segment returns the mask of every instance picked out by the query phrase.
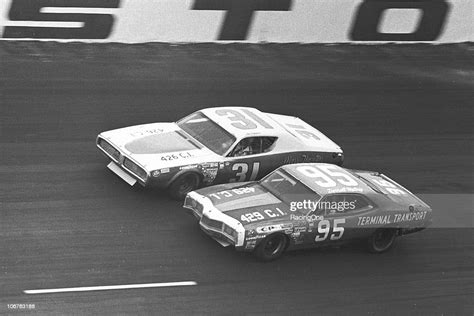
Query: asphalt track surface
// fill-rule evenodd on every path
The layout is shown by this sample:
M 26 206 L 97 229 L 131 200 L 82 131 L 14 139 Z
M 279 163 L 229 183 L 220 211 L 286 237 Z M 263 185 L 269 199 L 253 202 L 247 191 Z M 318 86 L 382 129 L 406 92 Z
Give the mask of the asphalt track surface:
M 473 231 L 472 227 L 473 153 L 474 47 L 470 44 L 450 46 L 410 45 L 406 46 L 238 45 L 102 45 L 2 42 L 0 46 L 0 138 L 0 314 L 209 314 L 395 314 L 428 315 L 473 314 Z M 428 199 L 439 215 L 436 227 L 400 239 L 396 248 L 384 255 L 371 255 L 356 247 L 332 248 L 288 253 L 277 262 L 261 263 L 252 257 L 220 246 L 200 231 L 195 220 L 182 209 L 179 203 L 156 191 L 130 187 L 105 168 L 107 162 L 94 146 L 95 137 L 100 131 L 147 122 L 173 121 L 195 110 L 211 106 L 231 104 L 255 106 L 265 111 L 299 116 L 320 129 L 342 146 L 346 153 L 346 167 L 382 171 Z M 47 294 L 24 294 L 26 290 L 168 282 L 195 281 L 196 286 Z M 34 310 L 20 310 L 9 304 L 35 304 Z M 454 216 L 454 225 L 445 225 Z

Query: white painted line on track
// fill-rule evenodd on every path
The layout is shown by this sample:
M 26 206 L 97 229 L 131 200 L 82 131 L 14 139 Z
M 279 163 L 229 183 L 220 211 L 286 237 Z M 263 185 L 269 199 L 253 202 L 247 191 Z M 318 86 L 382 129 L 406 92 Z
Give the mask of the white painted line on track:
M 171 287 L 184 286 L 192 286 L 197 285 L 197 282 L 191 281 L 183 281 L 181 282 L 153 283 L 143 284 L 114 285 L 106 286 L 79 287 L 68 288 L 48 289 L 44 289 L 26 290 L 22 291 L 26 294 L 48 294 L 53 293 L 76 292 L 98 291 L 111 290 L 133 289 L 144 288 Z

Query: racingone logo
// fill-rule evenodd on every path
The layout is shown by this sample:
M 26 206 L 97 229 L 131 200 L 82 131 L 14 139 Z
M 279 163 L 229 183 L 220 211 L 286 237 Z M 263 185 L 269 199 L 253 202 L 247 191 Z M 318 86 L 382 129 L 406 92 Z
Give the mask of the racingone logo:
M 206 13 L 208 23 L 201 28 L 214 27 L 215 11 L 223 14 L 217 30 L 211 30 L 216 36 L 206 41 L 247 41 L 256 19 L 263 12 L 279 12 L 279 24 L 288 21 L 288 29 L 300 20 L 296 14 L 291 14 L 297 5 L 309 5 L 297 0 L 188 0 L 184 8 L 183 4 L 184 0 L 143 0 L 139 1 L 113 0 L 11 0 L 7 9 L 7 20 L 2 21 L 3 31 L 2 38 L 20 39 L 24 38 L 47 39 L 109 39 L 121 23 L 130 23 L 130 18 L 136 23 L 141 23 L 141 31 L 148 28 L 142 24 L 161 23 L 161 16 L 166 17 L 176 29 L 185 26 L 190 21 L 190 28 L 196 29 L 192 23 L 194 17 L 200 17 Z M 411 0 L 341 0 L 338 5 L 343 7 L 352 14 L 352 19 L 345 24 L 349 26 L 345 31 L 346 40 L 357 41 L 435 41 L 442 34 L 447 22 L 451 6 L 447 0 Z M 326 19 L 343 23 L 337 16 L 326 17 L 327 7 L 336 5 L 328 1 L 317 1 L 309 4 L 314 13 L 314 19 Z M 396 11 L 401 21 L 410 20 L 408 30 L 386 30 L 387 16 L 393 15 Z M 147 7 L 148 11 L 156 12 L 156 19 L 142 19 L 137 8 L 144 11 L 143 7 Z M 321 30 L 315 29 L 309 32 L 314 32 L 316 41 Z M 165 11 L 164 3 L 175 11 Z M 155 36 L 158 41 L 161 37 L 160 29 Z M 413 15 L 414 11 L 418 13 L 414 19 L 407 19 Z M 334 6 L 332 13 L 339 14 Z M 266 29 L 271 30 L 272 25 L 266 25 Z M 170 14 L 174 15 L 177 19 L 170 19 Z M 176 41 L 181 41 L 177 33 Z M 329 24 L 328 28 L 338 27 Z M 335 37 L 333 41 L 341 41 Z M 167 28 L 171 27 L 167 21 Z

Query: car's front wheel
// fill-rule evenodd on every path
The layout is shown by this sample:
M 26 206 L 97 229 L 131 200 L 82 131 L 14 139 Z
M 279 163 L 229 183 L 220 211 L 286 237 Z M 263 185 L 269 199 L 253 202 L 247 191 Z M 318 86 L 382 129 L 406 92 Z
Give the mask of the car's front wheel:
M 381 253 L 385 252 L 389 250 L 394 246 L 397 235 L 397 230 L 392 228 L 380 228 L 375 231 L 369 238 L 367 242 L 367 247 L 369 252 L 376 253 Z
M 255 256 L 261 260 L 265 261 L 269 261 L 274 260 L 278 258 L 282 255 L 285 250 L 288 243 L 288 239 L 285 235 L 280 233 L 276 233 L 268 236 L 258 245 L 254 252 Z
M 170 195 L 175 199 L 180 200 L 184 199 L 188 193 L 198 188 L 200 184 L 200 180 L 199 176 L 195 173 L 185 173 L 187 174 L 180 175 L 177 179 L 173 181 L 168 190 Z

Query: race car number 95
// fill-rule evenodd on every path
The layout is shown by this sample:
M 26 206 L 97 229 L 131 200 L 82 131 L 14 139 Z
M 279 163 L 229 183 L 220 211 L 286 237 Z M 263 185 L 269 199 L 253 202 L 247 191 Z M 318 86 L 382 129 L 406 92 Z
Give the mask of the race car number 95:
M 341 218 L 342 219 L 336 219 L 333 221 L 332 234 L 331 231 L 331 225 L 329 220 L 321 220 L 318 224 L 318 233 L 315 238 L 315 242 L 320 242 L 326 240 L 330 235 L 330 240 L 338 240 L 343 236 L 344 232 L 344 227 L 338 225 L 343 224 L 345 224 L 345 219 Z

